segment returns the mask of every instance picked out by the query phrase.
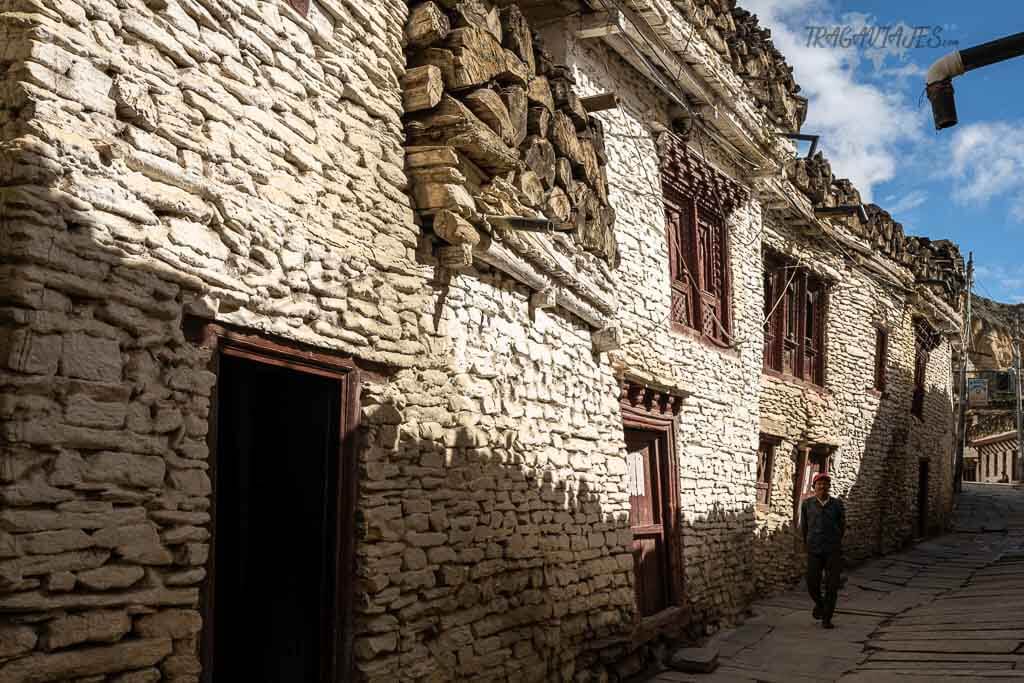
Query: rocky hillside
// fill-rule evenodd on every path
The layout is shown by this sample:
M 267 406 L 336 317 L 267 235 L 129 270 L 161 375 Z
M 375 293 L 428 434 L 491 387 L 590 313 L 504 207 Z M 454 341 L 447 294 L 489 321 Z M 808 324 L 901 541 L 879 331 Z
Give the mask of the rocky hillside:
M 970 359 L 976 369 L 1004 369 L 1010 367 L 1013 361 L 1012 348 L 1013 322 L 1016 316 L 1021 316 L 1024 325 L 1024 304 L 1010 305 L 997 302 L 974 294 L 972 304 L 973 308 L 971 332 L 973 345 L 970 354 Z

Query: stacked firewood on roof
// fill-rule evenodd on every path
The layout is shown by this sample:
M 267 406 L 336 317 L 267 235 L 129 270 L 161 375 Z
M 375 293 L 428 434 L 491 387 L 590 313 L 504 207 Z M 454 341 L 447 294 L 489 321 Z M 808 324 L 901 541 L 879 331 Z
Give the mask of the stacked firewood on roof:
M 807 99 L 799 95 L 800 87 L 795 81 L 792 68 L 772 43 L 770 30 L 760 26 L 756 15 L 736 6 L 736 0 L 674 0 L 674 4 L 695 26 L 706 42 L 722 56 L 743 79 L 747 88 L 765 109 L 777 125 L 790 132 L 798 132 L 807 115 Z
M 573 87 L 575 83 L 568 69 L 552 64 L 549 55 L 538 46 L 523 14 L 515 4 L 499 9 L 485 0 L 430 0 L 412 5 L 405 32 L 409 69 L 403 80 L 407 140 L 406 167 L 412 181 L 415 206 L 440 238 L 457 247 L 464 257 L 463 266 L 471 262 L 472 247 L 483 234 L 502 230 L 500 217 L 547 219 L 552 229 L 572 231 L 578 244 L 614 267 L 618 257 L 613 230 L 615 214 L 609 203 L 602 123 L 587 112 Z
M 902 224 L 894 220 L 890 213 L 875 204 L 866 204 L 865 209 L 869 221 L 863 225 L 854 216 L 845 221 L 846 227 L 856 236 L 864 240 L 877 252 L 911 271 L 917 281 L 927 283 L 952 303 L 958 300 L 965 283 L 963 259 L 958 247 L 952 242 L 905 235 Z M 812 157 L 792 159 L 787 168 L 788 176 L 795 186 L 806 195 L 815 207 L 855 206 L 862 203 L 861 195 L 850 179 L 834 178 L 829 161 L 819 152 Z

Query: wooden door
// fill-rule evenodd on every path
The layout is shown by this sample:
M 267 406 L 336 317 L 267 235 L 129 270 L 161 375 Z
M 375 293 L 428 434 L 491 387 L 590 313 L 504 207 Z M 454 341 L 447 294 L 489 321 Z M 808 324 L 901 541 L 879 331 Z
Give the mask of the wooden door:
M 928 497 L 929 475 L 929 462 L 922 459 L 919 463 L 918 504 L 918 520 L 917 529 L 919 538 L 927 535 L 928 525 Z
M 799 523 L 799 512 L 801 503 L 808 498 L 814 496 L 813 477 L 818 473 L 828 473 L 830 456 L 827 451 L 802 448 L 799 452 L 797 476 L 794 494 L 794 516 Z
M 642 432 L 626 431 L 626 437 L 631 486 L 630 496 L 636 595 L 638 610 L 641 617 L 653 615 L 669 606 L 671 595 L 667 529 L 670 524 L 670 508 L 665 493 L 669 488 L 667 478 L 667 459 L 662 440 L 655 434 Z

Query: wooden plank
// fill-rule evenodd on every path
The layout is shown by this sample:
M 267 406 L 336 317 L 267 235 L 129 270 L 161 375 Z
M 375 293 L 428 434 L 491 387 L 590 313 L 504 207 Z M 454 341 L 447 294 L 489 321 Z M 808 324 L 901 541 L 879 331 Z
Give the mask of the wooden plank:
M 462 217 L 446 209 L 442 209 L 434 216 L 433 229 L 436 234 L 450 244 L 455 245 L 463 244 L 476 245 L 480 240 L 480 236 L 475 227 Z
M 620 33 L 622 32 L 619 11 L 614 9 L 609 12 L 601 12 L 585 14 L 580 17 L 580 25 L 575 33 L 575 37 L 581 40 L 599 38 Z
M 587 112 L 590 113 L 617 108 L 619 105 L 619 100 L 616 94 L 612 93 L 604 93 L 592 96 L 581 97 L 579 101 Z
M 514 146 L 518 145 L 516 138 L 518 133 L 512 121 L 508 110 L 499 94 L 490 88 L 480 88 L 461 98 L 464 103 L 476 116 L 490 127 L 502 140 L 507 145 Z
M 409 112 L 419 111 L 432 108 L 439 103 L 443 94 L 443 78 L 440 69 L 432 65 L 426 65 L 409 69 L 402 78 L 401 82 L 404 111 Z
M 448 34 L 451 28 L 449 18 L 434 2 L 428 1 L 413 7 L 405 26 L 405 34 L 407 41 L 410 46 L 421 48 L 443 40 Z

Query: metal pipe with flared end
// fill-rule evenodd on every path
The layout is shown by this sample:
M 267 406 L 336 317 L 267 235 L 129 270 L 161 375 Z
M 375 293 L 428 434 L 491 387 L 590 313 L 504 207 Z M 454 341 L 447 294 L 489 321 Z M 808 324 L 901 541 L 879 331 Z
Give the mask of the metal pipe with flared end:
M 965 49 L 947 54 L 935 61 L 928 70 L 926 76 L 926 91 L 932 106 L 934 122 L 937 130 L 954 126 L 958 123 L 952 79 L 969 71 L 1013 58 L 1024 54 L 1024 33 L 1019 33 Z

